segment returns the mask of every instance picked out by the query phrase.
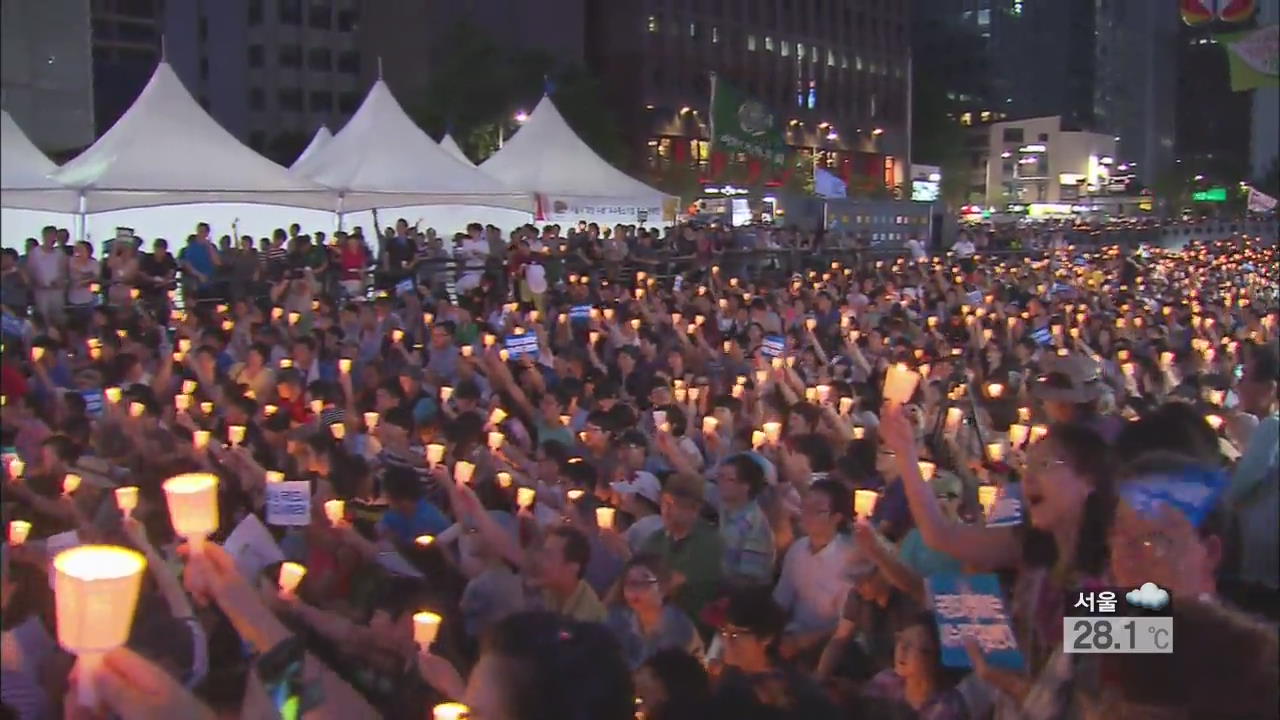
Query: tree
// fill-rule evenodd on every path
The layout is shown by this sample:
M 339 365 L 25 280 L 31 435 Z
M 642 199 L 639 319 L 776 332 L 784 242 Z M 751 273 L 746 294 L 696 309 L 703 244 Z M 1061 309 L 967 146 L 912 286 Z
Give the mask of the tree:
M 451 38 L 433 57 L 424 94 L 405 103 L 407 111 L 427 132 L 437 137 L 450 131 L 469 157 L 481 162 L 498 150 L 500 137 L 507 138 L 517 131 L 516 112 L 532 110 L 547 89 L 569 126 L 597 153 L 615 164 L 624 151 L 617 124 L 603 99 L 598 82 L 584 68 L 560 62 L 545 52 L 533 50 L 513 50 L 499 46 L 487 32 L 465 18 L 443 36 Z

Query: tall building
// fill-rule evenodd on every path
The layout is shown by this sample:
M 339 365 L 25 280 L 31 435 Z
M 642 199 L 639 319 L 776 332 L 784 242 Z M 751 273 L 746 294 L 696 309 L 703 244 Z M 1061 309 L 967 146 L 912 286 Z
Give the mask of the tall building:
M 1124 0 L 1097 0 L 1096 68 L 1094 106 L 1096 126 L 1118 136 L 1118 154 L 1126 166 L 1149 184 L 1168 171 L 1174 160 L 1176 132 L 1175 116 L 1179 17 L 1177 9 L 1166 3 L 1128 2 Z
M 987 127 L 986 205 L 1002 209 L 1011 204 L 1020 206 L 1079 203 L 1092 196 L 1107 194 L 1111 175 L 1115 167 L 1116 142 L 1113 135 L 1082 130 L 1058 116 L 994 122 Z
M 1223 29 L 1213 24 L 1191 28 L 1179 22 L 1175 113 L 1178 119 L 1175 144 L 1177 168 L 1185 180 L 1201 174 L 1215 182 L 1233 182 L 1248 177 L 1251 130 L 1251 93 L 1231 91 L 1226 49 L 1212 38 Z
M 819 3 L 797 0 L 636 0 L 620 3 L 604 0 L 587 0 L 585 62 L 602 81 L 634 155 L 642 156 L 653 173 L 687 168 L 704 178 L 713 175 L 707 125 L 712 71 L 770 108 L 785 128 L 787 142 L 801 154 L 851 180 L 851 187 L 886 188 L 900 185 L 907 179 L 908 125 L 908 32 L 910 3 L 881 0 L 842 0 Z
M 0 102 L 37 147 L 54 154 L 63 154 L 89 145 L 94 139 L 94 107 L 92 59 L 89 50 L 89 0 L 46 0 L 42 2 L 6 2 L 0 5 Z

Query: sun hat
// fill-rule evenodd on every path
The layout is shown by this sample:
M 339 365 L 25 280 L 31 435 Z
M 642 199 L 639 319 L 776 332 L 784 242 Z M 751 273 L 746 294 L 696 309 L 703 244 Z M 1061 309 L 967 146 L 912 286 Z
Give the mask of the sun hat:
M 1032 386 L 1032 395 L 1043 401 L 1074 403 L 1084 403 L 1098 400 L 1104 393 L 1105 389 L 1098 364 L 1089 358 L 1079 354 L 1072 353 L 1066 356 L 1048 355 L 1042 361 L 1042 371 Z

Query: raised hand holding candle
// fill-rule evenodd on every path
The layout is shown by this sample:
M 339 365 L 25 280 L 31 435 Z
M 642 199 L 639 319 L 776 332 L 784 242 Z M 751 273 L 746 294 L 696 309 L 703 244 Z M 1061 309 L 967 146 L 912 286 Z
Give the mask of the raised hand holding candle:
M 203 415 L 207 416 L 211 416 L 214 411 L 214 404 L 209 401 L 204 401 L 200 403 L 200 410 Z
M 192 399 L 189 394 L 179 394 L 174 397 L 175 407 L 176 410 L 182 412 L 187 412 L 190 408 Z
M 768 442 L 775 445 L 781 440 L 781 431 L 782 427 L 780 422 L 772 421 L 774 422 L 767 422 L 762 425 L 762 429 Z
M 615 513 L 615 508 L 604 506 L 596 508 L 595 512 L 597 525 L 601 529 L 611 529 L 614 527 Z
M 440 615 L 427 611 L 423 611 L 413 614 L 414 634 L 414 640 L 422 651 L 427 651 L 437 636 L 442 619 Z
M 281 596 L 285 598 L 290 598 L 295 597 L 296 591 L 300 583 L 307 572 L 307 568 L 299 563 L 286 561 L 281 565 L 278 578 L 278 583 Z
M 349 375 L 352 368 L 352 359 L 343 357 L 338 359 L 338 366 L 339 370 L 342 375 Z
M 373 432 L 376 428 L 380 417 L 378 412 L 365 412 L 363 415 L 363 419 L 366 427 L 369 432 Z
M 115 488 L 115 506 L 119 508 L 126 518 L 133 515 L 133 509 L 138 506 L 138 490 L 137 486 L 126 486 L 122 488 Z
M 852 438 L 855 440 L 865 440 L 866 427 L 860 425 L 852 427 Z
M 326 517 L 332 526 L 336 526 L 345 518 L 345 501 L 340 499 L 332 499 L 325 502 L 323 506 Z
M 141 418 L 145 412 L 145 405 L 140 402 L 131 402 L 128 409 L 128 413 L 131 418 Z
M 475 469 L 475 465 L 467 461 L 460 460 L 455 463 L 454 470 L 454 479 L 458 486 L 463 486 L 468 484 L 471 480 Z
M 24 544 L 30 532 L 32 525 L 30 522 L 22 520 L 13 520 L 9 522 L 8 531 L 8 541 L 10 545 L 15 547 Z
M 82 485 L 82 479 L 80 475 L 72 473 L 67 473 L 64 478 L 62 486 L 64 496 L 70 496 Z
M 219 528 L 218 497 L 218 477 L 207 473 L 188 473 L 171 477 L 163 483 L 171 520 L 175 533 L 188 541 L 194 551 L 199 552 L 205 539 Z
M 719 422 L 715 417 L 707 416 L 702 419 L 702 430 L 705 435 L 714 435 L 717 431 Z
M 752 433 L 752 438 L 751 442 L 753 449 L 759 449 L 766 443 L 766 435 L 764 431 L 760 430 L 754 430 Z
M 503 408 L 495 407 L 490 414 L 489 421 L 490 425 L 497 427 L 509 416 Z
M 874 511 L 875 506 L 878 499 L 878 493 L 873 490 L 859 489 L 854 491 L 854 510 L 856 517 L 864 519 L 870 518 Z
M 918 467 L 921 478 L 926 482 L 931 481 L 935 475 L 936 471 L 936 464 L 930 461 L 920 460 L 918 463 Z
M 954 434 L 958 432 L 963 416 L 963 409 L 954 406 L 947 409 L 945 424 L 945 432 Z
M 193 432 L 193 444 L 196 450 L 201 451 L 207 448 L 211 439 L 211 432 L 206 430 L 197 430 Z
M 342 422 L 334 422 L 329 425 L 330 432 L 333 438 L 340 441 L 344 439 L 346 427 Z
M 470 716 L 470 709 L 466 704 L 455 702 L 448 702 L 435 705 L 433 711 L 432 720 L 467 720 Z
M 994 506 L 997 496 L 997 488 L 993 485 L 980 485 L 977 489 L 980 506 L 983 508 L 984 516 L 989 516 L 992 508 Z
M 536 489 L 528 487 L 521 487 L 517 489 L 517 506 L 523 509 L 529 509 L 533 504 L 536 497 Z
M 986 450 L 988 458 L 993 462 L 1001 462 L 1004 458 L 1005 454 L 1005 450 L 1003 442 L 997 441 L 986 443 Z
M 909 369 L 905 363 L 898 363 L 887 368 L 884 384 L 883 394 L 886 401 L 900 405 L 909 402 L 914 393 L 919 380 L 919 374 Z
M 441 403 L 447 403 L 453 395 L 454 389 L 450 386 L 441 386 L 439 389 Z
M 10 460 L 8 466 L 10 478 L 14 480 L 22 478 L 25 470 L 25 462 L 15 456 L 14 458 Z
M 1030 429 L 1026 424 L 1010 424 L 1008 435 L 1011 447 L 1018 448 L 1023 446 L 1029 437 Z
M 1035 444 L 1048 435 L 1048 428 L 1046 425 L 1038 424 L 1032 426 L 1030 430 L 1030 444 Z
M 445 446 L 441 444 L 433 443 L 426 446 L 426 458 L 430 466 L 434 467 L 440 463 L 443 459 L 445 451 Z
M 280 471 L 265 471 L 265 482 L 268 484 L 280 483 L 285 481 L 285 473 Z
M 504 472 L 498 472 L 495 477 L 500 488 L 506 489 L 511 487 L 513 480 L 511 473 L 503 471 Z
M 122 547 L 103 545 L 84 545 L 61 552 L 53 560 L 57 636 L 59 644 L 67 651 L 77 656 L 78 674 L 78 703 L 85 707 L 97 706 L 97 684 L 93 678 L 107 652 L 124 645 L 130 632 L 147 560 L 139 553 Z
M 497 431 L 492 431 L 488 433 L 487 444 L 490 451 L 495 452 L 499 451 L 505 442 L 505 437 L 504 433 Z

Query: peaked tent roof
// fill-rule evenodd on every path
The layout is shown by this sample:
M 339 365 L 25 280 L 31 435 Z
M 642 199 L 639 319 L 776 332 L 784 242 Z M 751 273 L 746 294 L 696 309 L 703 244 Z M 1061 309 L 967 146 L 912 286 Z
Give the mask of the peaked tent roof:
M 455 158 L 468 164 L 474 167 L 475 165 L 466 155 L 450 134 L 446 133 L 439 144 L 441 148 Z
M 57 170 L 57 166 L 31 142 L 7 111 L 0 111 L 0 205 L 10 208 L 66 212 L 75 212 L 78 207 L 78 193 L 65 187 L 49 176 Z
M 291 170 L 295 168 L 306 159 L 309 155 L 313 154 L 326 145 L 334 137 L 326 125 L 321 125 L 318 129 L 309 143 L 299 156 L 295 160 L 290 168 Z
M 383 207 L 449 204 L 493 206 L 532 212 L 533 200 L 529 194 L 509 188 L 471 165 L 460 162 L 439 146 L 407 116 L 384 82 L 379 79 L 344 128 L 325 146 L 296 164 L 295 171 L 341 192 L 343 211 L 357 211 Z
M 92 212 L 151 206 L 209 202 L 231 202 L 273 204 L 331 210 L 337 200 L 330 190 L 292 173 L 248 148 L 218 124 L 195 102 L 167 62 L 162 61 L 134 103 L 96 143 L 61 168 L 53 178 L 84 193 L 86 210 Z
M 572 130 L 549 98 L 545 95 L 514 136 L 496 153 L 480 165 L 480 169 L 513 187 L 533 192 L 558 195 L 624 199 L 629 198 L 667 198 L 666 194 L 635 179 L 609 164 L 579 138 Z

